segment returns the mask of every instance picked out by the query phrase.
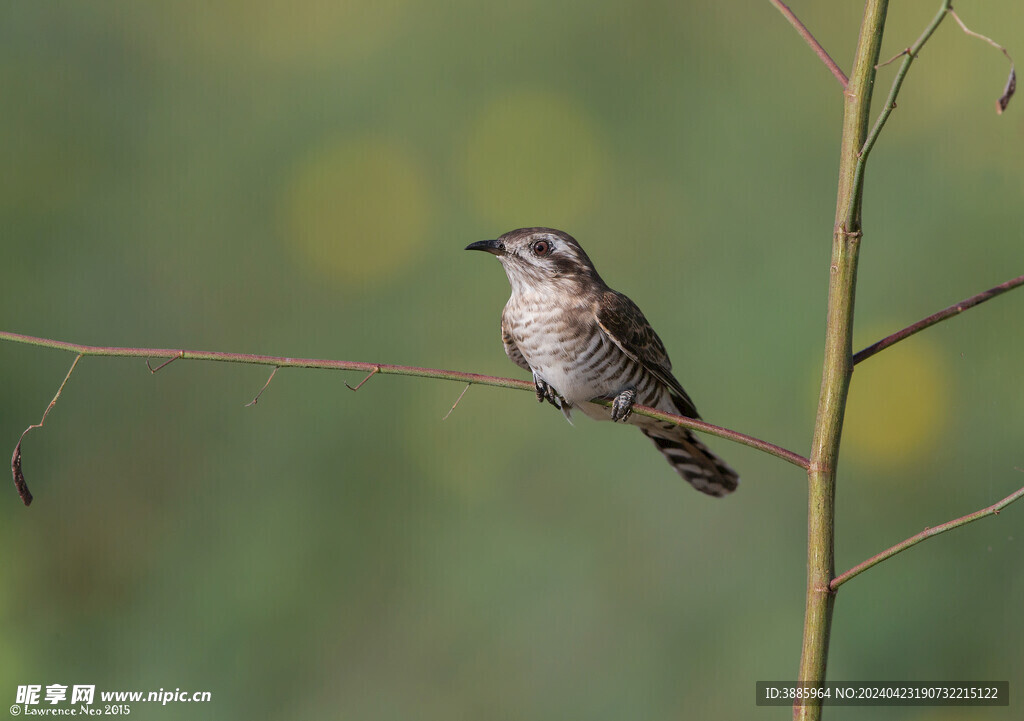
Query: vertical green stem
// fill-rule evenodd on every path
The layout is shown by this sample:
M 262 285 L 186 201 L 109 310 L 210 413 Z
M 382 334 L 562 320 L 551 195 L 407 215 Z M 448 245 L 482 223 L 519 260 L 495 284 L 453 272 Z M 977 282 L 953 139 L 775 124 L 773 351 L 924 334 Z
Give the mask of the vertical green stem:
M 867 0 L 852 72 L 844 96 L 845 105 L 837 202 L 830 273 L 825 350 L 820 394 L 808 474 L 808 570 L 804 632 L 798 681 L 820 685 L 825 679 L 830 628 L 834 604 L 830 583 L 834 575 L 834 507 L 837 463 L 842 425 L 852 369 L 852 327 L 858 254 L 861 236 L 861 206 L 863 173 L 856 173 L 860 150 L 867 139 L 871 98 L 888 4 L 887 0 Z M 802 720 L 821 719 L 821 706 L 796 703 L 793 710 L 794 718 Z

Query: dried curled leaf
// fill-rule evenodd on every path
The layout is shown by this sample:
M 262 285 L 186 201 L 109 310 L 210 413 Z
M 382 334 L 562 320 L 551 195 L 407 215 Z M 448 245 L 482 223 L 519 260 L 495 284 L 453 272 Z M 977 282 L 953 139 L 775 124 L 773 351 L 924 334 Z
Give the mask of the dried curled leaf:
M 1016 79 L 1015 68 L 1011 65 L 1009 77 L 1003 93 L 996 102 L 996 110 L 997 114 L 1002 114 L 1006 109 L 1010 100 L 1014 94 L 1016 89 Z
M 11 463 L 13 476 L 16 489 L 24 504 L 28 506 L 32 503 L 33 497 L 27 486 L 22 470 L 21 440 L 19 439 L 13 454 Z
M 1011 64 L 1011 68 L 1008 80 L 1003 93 L 996 102 L 996 110 L 997 114 L 1002 114 L 1005 110 L 1016 89 L 1016 79 L 1014 62 L 1008 51 L 1004 47 L 987 36 L 976 32 L 968 28 L 958 15 L 947 3 L 946 12 L 953 17 L 964 33 L 968 35 L 984 41 L 1001 52 Z

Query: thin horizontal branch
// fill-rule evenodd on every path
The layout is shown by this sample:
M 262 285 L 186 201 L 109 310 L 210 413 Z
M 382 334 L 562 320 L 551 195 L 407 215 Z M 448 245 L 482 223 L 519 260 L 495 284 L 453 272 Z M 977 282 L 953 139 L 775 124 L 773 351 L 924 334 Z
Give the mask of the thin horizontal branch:
M 964 300 L 932 315 L 882 339 L 856 353 L 853 357 L 853 364 L 861 362 L 894 344 L 916 333 L 1017 287 L 1024 285 L 1024 274 Z
M 829 585 L 833 592 L 842 584 L 878 564 L 907 549 L 927 539 L 946 532 L 991 515 L 998 515 L 1002 509 L 1024 496 L 1024 486 L 1002 500 L 986 508 L 953 520 L 938 526 L 927 529 L 911 537 L 868 559 L 833 579 Z
M 396 375 L 431 378 L 535 392 L 535 383 L 529 381 L 449 370 L 364 362 L 286 357 L 193 350 L 99 346 L 85 345 L 0 331 L 0 340 L 42 347 L 89 356 L 154 358 L 179 358 L 183 360 L 198 360 L 275 366 L 281 368 L 288 367 L 359 371 L 369 374 Z M 810 462 L 801 455 L 765 441 L 742 433 L 683 416 L 665 413 L 652 408 L 637 405 L 632 408 L 634 413 L 673 423 L 754 448 L 806 469 Z
M 288 367 L 360 371 L 366 373 L 374 373 L 426 377 L 534 391 L 534 383 L 525 381 L 456 371 L 362 362 L 321 359 L 297 358 L 262 355 L 176 349 L 97 346 L 79 344 L 0 331 L 0 340 L 70 352 L 88 356 L 123 357 L 194 360 Z
M 844 89 L 848 86 L 848 77 L 818 41 L 814 37 L 802 22 L 788 6 L 779 0 L 768 0 L 786 18 L 836 78 Z
M 695 430 L 700 431 L 756 449 L 774 456 L 806 470 L 810 463 L 808 459 L 794 452 L 760 439 L 742 433 L 676 414 L 666 413 L 650 407 L 635 404 L 632 408 L 633 413 L 664 421 Z M 601 405 L 612 407 L 612 401 L 602 401 Z

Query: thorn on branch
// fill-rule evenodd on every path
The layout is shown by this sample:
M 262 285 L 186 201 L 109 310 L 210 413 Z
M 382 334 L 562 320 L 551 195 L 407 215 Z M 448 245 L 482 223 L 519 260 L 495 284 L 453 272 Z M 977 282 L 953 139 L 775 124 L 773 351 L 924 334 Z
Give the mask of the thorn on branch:
M 53 398 L 45 410 L 39 423 L 30 425 L 22 433 L 12 455 L 11 468 L 16 489 L 24 504 L 29 507 L 34 498 L 28 488 L 22 469 L 22 457 L 21 448 L 24 437 L 30 431 L 37 428 L 42 428 L 49 413 L 58 400 L 65 386 L 83 355 L 78 354 Z
M 251 401 L 245 404 L 245 407 L 250 407 L 256 405 L 260 397 L 267 388 L 271 382 L 276 373 L 280 368 L 280 366 L 275 366 L 263 387 L 261 389 Z
M 184 351 L 179 351 L 178 354 L 162 363 L 154 369 L 150 363 L 150 361 L 147 357 L 146 362 L 147 367 L 152 374 L 154 374 L 174 361 L 184 357 Z
M 350 390 L 354 392 L 359 390 L 370 378 L 376 374 L 381 370 L 379 366 L 375 366 L 373 370 L 354 387 L 345 382 L 345 386 Z
M 442 418 L 442 420 L 447 420 L 447 419 L 455 409 L 469 388 L 473 384 L 467 383 L 465 387 L 459 395 L 456 400 L 449 410 Z
M 1002 52 L 1011 64 L 1010 73 L 1002 94 L 996 101 L 996 110 L 997 114 L 1002 114 L 1006 109 L 1010 100 L 1014 95 L 1016 88 L 1016 84 L 1015 63 L 1005 48 L 988 37 L 979 33 L 973 31 L 968 28 L 953 9 L 951 8 L 946 12 L 953 17 L 964 33 L 970 36 L 984 41 Z

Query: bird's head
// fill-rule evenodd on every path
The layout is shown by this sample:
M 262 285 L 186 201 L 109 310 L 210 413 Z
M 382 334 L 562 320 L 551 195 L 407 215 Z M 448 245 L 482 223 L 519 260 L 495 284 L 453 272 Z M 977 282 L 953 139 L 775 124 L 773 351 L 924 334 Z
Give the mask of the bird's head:
M 590 259 L 575 239 L 565 232 L 549 228 L 536 227 L 517 229 L 504 234 L 497 239 L 476 242 L 467 246 L 465 250 L 482 250 L 496 255 L 504 268 L 514 292 L 542 292 L 548 289 L 577 291 L 595 285 L 603 286 L 603 282 Z

